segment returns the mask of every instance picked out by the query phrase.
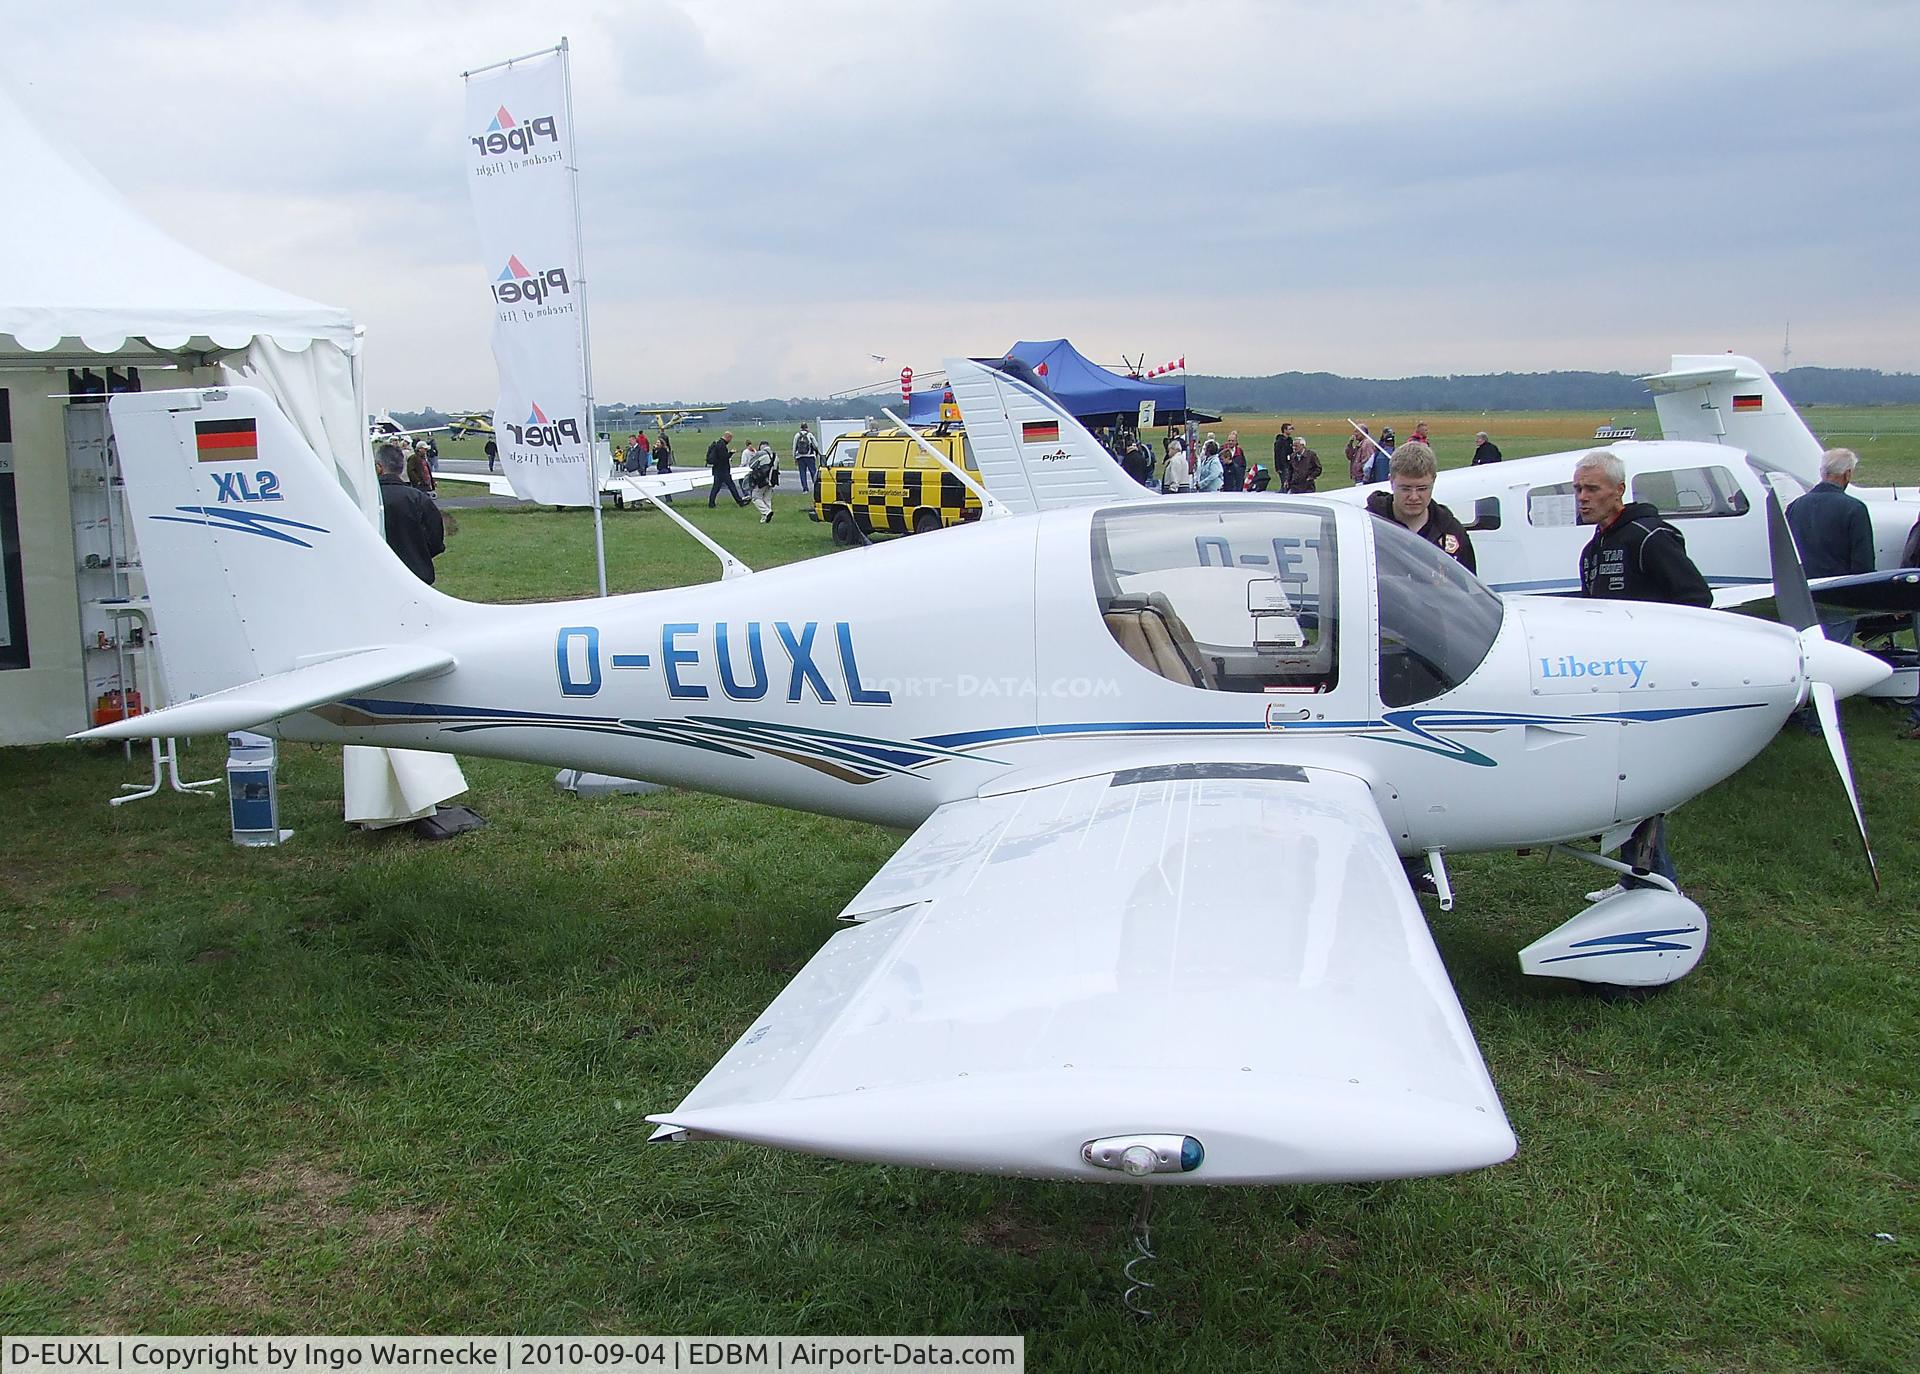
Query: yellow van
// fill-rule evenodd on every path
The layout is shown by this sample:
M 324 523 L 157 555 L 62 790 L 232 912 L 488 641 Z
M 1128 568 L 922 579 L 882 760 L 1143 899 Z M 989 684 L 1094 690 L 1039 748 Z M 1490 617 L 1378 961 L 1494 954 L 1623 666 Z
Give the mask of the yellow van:
M 839 436 L 821 459 L 811 518 L 830 524 L 836 544 L 860 543 L 860 534 L 897 534 L 920 533 L 981 518 L 980 500 L 908 438 L 899 434 L 875 435 L 850 433 Z M 922 436 L 978 482 L 979 475 L 961 433 L 931 431 Z

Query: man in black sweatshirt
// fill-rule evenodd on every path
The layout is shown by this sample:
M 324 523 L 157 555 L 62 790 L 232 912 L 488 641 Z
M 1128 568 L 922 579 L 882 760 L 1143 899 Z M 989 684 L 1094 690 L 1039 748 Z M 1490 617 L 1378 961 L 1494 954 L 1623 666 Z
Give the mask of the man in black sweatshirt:
M 1626 503 L 1624 464 L 1608 450 L 1587 453 L 1576 466 L 1573 487 L 1580 523 L 1595 526 L 1595 532 L 1580 556 L 1581 593 L 1589 598 L 1639 600 L 1704 607 L 1711 606 L 1711 589 L 1686 553 L 1683 536 L 1649 502 Z M 1665 814 L 1644 819 L 1622 850 L 1622 858 L 1638 868 L 1660 874 L 1678 887 L 1677 876 L 1667 845 Z M 1627 877 L 1621 887 L 1653 886 Z M 1605 889 L 1588 897 L 1599 901 L 1617 889 Z
M 1573 487 L 1580 523 L 1595 526 L 1595 532 L 1580 556 L 1581 595 L 1591 598 L 1640 600 L 1706 607 L 1712 605 L 1711 589 L 1686 553 L 1683 535 L 1648 502 L 1626 503 L 1624 467 L 1616 455 L 1603 449 L 1587 453 L 1575 468 Z

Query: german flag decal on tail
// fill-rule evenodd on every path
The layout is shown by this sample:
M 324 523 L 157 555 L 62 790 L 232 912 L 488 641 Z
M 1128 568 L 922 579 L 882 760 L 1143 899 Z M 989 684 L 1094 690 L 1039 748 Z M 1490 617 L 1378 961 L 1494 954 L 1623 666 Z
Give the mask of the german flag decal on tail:
M 1060 428 L 1057 421 L 1024 421 L 1021 427 L 1021 436 L 1023 444 L 1058 444 L 1060 437 Z
M 1735 412 L 1750 411 L 1760 411 L 1763 407 L 1763 396 L 1759 394 L 1735 394 L 1732 400 L 1732 408 Z
M 255 461 L 258 454 L 256 421 L 251 418 L 225 420 L 195 421 L 196 457 L 202 462 Z

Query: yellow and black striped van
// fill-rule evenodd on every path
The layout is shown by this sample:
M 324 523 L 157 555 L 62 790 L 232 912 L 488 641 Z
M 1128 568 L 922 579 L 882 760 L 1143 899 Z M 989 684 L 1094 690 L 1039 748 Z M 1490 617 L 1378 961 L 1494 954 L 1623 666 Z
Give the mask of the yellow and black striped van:
M 981 506 L 977 497 L 904 435 L 841 435 L 821 461 L 811 517 L 831 525 L 836 544 L 859 543 L 859 534 L 903 534 L 924 532 L 981 518 Z M 924 437 L 978 482 L 979 476 L 960 432 L 927 433 Z

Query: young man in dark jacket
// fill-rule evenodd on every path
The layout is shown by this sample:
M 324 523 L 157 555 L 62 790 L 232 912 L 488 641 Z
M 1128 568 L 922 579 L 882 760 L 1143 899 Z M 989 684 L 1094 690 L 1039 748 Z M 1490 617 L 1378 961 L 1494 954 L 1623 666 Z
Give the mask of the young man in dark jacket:
M 1389 489 L 1369 494 L 1365 508 L 1379 518 L 1393 521 L 1449 554 L 1470 571 L 1478 571 L 1469 534 L 1447 506 L 1431 500 L 1437 469 L 1436 460 L 1429 446 L 1411 440 L 1394 451 L 1390 466 Z
M 382 444 L 378 450 L 376 463 L 383 509 L 385 539 L 402 562 L 426 584 L 435 582 L 433 559 L 444 550 L 444 524 L 434 499 L 405 480 L 407 458 L 398 445 Z
M 1273 450 L 1273 481 L 1278 490 L 1285 492 L 1290 490 L 1294 444 L 1293 426 L 1291 422 L 1284 422 L 1275 436 Z
M 1705 607 L 1711 605 L 1711 589 L 1686 553 L 1683 536 L 1649 502 L 1625 503 L 1625 465 L 1610 451 L 1598 450 L 1586 454 L 1576 466 L 1573 487 L 1580 523 L 1594 526 L 1596 531 L 1580 556 L 1581 594 L 1590 598 L 1642 600 Z M 1638 868 L 1661 874 L 1678 888 L 1677 875 L 1667 845 L 1664 813 L 1643 820 L 1621 852 L 1624 859 Z M 1588 897 L 1600 901 L 1615 889 L 1604 889 Z M 1624 879 L 1622 887 L 1650 885 L 1634 879 Z

